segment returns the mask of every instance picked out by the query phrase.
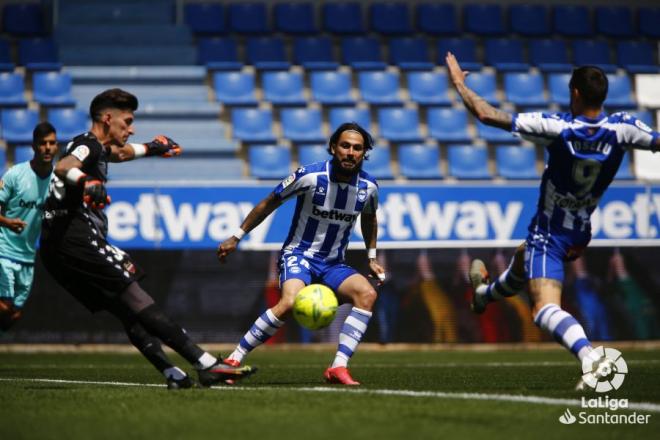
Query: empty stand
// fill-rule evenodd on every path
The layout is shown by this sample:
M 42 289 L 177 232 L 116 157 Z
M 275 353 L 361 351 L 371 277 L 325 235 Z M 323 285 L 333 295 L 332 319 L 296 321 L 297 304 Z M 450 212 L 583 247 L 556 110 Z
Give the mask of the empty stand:
M 345 72 L 329 71 L 317 71 L 311 72 L 310 79 L 310 84 L 313 100 L 325 105 L 353 105 L 355 101 L 352 95 L 351 77 L 349 73 Z
M 427 117 L 428 121 L 429 135 L 439 141 L 445 143 L 455 143 L 470 142 L 472 138 L 468 131 L 468 124 L 467 111 L 462 108 L 429 108 Z
M 12 144 L 31 144 L 33 130 L 35 126 L 39 121 L 38 113 L 34 110 L 22 109 L 6 109 L 2 111 L 0 118 L 0 125 L 2 128 L 2 136 L 7 143 Z
M 358 77 L 359 89 L 363 100 L 369 104 L 378 105 L 401 105 L 402 101 L 399 88 L 399 74 L 394 72 L 384 71 L 366 71 L 358 73 Z
M 386 66 L 383 60 L 379 41 L 373 37 L 346 37 L 341 40 L 342 62 L 357 70 L 380 69 L 384 69 Z
M 511 31 L 520 35 L 528 37 L 534 37 L 547 36 L 551 33 L 550 24 L 550 20 L 548 10 L 545 6 L 541 5 L 514 4 L 509 6 L 509 14 Z
M 248 162 L 251 176 L 261 179 L 282 179 L 290 173 L 291 165 L 291 154 L 289 149 L 285 147 L 269 145 L 260 145 L 256 146 L 250 146 L 248 150 Z
M 298 145 L 298 152 L 299 164 L 302 166 L 318 162 L 325 161 L 331 158 L 331 157 L 327 150 L 328 147 L 325 145 L 307 144 L 309 145 Z
M 472 71 L 476 71 L 481 69 L 482 65 L 477 56 L 476 40 L 469 38 L 440 38 L 437 42 L 437 54 L 436 63 L 440 65 L 444 65 L 447 52 L 453 53 L 460 62 L 461 67 L 465 70 Z
M 606 41 L 586 40 L 577 40 L 573 42 L 574 60 L 576 65 L 595 65 L 607 72 L 613 72 L 616 70 L 616 66 L 612 63 L 609 45 Z
M 314 7 L 312 3 L 279 3 L 274 5 L 274 20 L 275 30 L 281 32 L 291 34 L 315 34 L 318 30 L 314 17 Z
M 492 175 L 488 168 L 488 153 L 487 148 L 483 146 L 463 145 L 450 145 L 448 148 L 448 165 L 449 175 L 459 179 L 491 179 Z
M 323 29 L 327 32 L 340 35 L 353 35 L 362 34 L 366 32 L 364 24 L 364 18 L 361 4 L 356 2 L 348 3 L 325 3 L 321 6 L 322 10 Z
M 635 32 L 633 24 L 632 13 L 631 8 L 624 6 L 597 6 L 595 9 L 595 14 L 596 30 L 599 34 L 614 38 L 630 38 L 634 36 Z
M 389 148 L 381 146 L 376 146 L 366 154 L 368 154 L 367 158 L 363 163 L 363 167 L 366 171 L 377 179 L 381 179 L 385 180 L 394 178 L 394 174 L 391 163 L 391 156 Z
M 228 18 L 229 31 L 241 34 L 264 34 L 270 31 L 270 27 L 265 3 L 247 2 L 241 3 L 233 3 L 229 5 Z
M 295 39 L 293 49 L 294 63 L 303 67 L 308 70 L 323 69 L 335 69 L 339 66 L 334 57 L 332 47 L 332 41 L 327 37 L 306 37 Z
M 608 81 L 609 85 L 607 97 L 605 102 L 608 107 L 620 109 L 625 108 L 633 108 L 637 106 L 632 97 L 632 86 L 629 76 L 625 75 L 608 75 Z
M 273 117 L 271 111 L 252 108 L 237 108 L 232 110 L 232 116 L 233 138 L 249 143 L 261 142 L 262 143 L 273 143 L 277 141 L 273 132 Z
M 378 118 L 380 130 L 380 135 L 391 142 L 422 142 L 423 138 L 420 131 L 420 125 L 419 116 L 417 110 L 404 108 L 382 108 L 378 110 Z
M 88 131 L 91 126 L 91 121 L 88 113 L 79 109 L 65 108 L 51 109 L 48 113 L 48 120 L 55 128 L 58 141 L 65 143 L 69 141 L 78 135 Z M 183 141 L 175 138 L 179 142 Z M 174 136 L 169 134 L 167 136 Z
M 285 70 L 289 68 L 290 64 L 286 56 L 284 44 L 283 40 L 278 37 L 265 37 L 257 37 L 249 38 L 247 42 L 246 53 L 247 62 L 253 65 L 258 69 L 262 69 Z
M 587 37 L 593 35 L 593 23 L 589 11 L 585 6 L 569 5 L 558 5 L 553 7 L 553 15 L 554 31 L 561 35 L 569 37 Z
M 19 64 L 26 67 L 29 70 L 59 70 L 62 65 L 58 58 L 58 51 L 57 46 L 52 38 L 34 38 L 30 39 L 24 39 L 19 41 L 18 50 L 18 54 Z
M 323 131 L 322 120 L 322 115 L 320 111 L 316 109 L 302 108 L 284 108 L 281 112 L 281 119 L 283 136 L 295 143 L 304 143 L 325 142 L 326 138 Z
M 465 81 L 466 85 L 492 105 L 499 105 L 499 100 L 497 96 L 497 87 L 495 74 L 484 72 L 475 72 L 468 76 Z
M 567 107 L 570 102 L 570 96 L 568 86 L 571 75 L 567 73 L 557 73 L 548 75 L 548 87 L 551 101 L 558 104 L 563 107 Z
M 507 72 L 508 71 L 527 71 L 530 65 L 525 61 L 524 57 L 522 41 L 508 38 L 498 38 L 496 39 L 488 39 L 485 43 L 485 55 L 486 63 L 492 66 L 499 71 Z
M 536 151 L 534 147 L 530 146 L 504 145 L 496 146 L 495 153 L 497 172 L 498 175 L 507 179 L 538 179 L 539 175 L 536 166 Z
M 503 13 L 501 6 L 494 4 L 468 4 L 463 8 L 464 17 L 465 31 L 482 36 L 500 36 L 505 34 L 506 30 Z
M 447 74 L 430 71 L 414 71 L 407 74 L 407 80 L 410 99 L 415 102 L 422 105 L 447 106 L 452 103 L 448 90 Z
M 24 95 L 25 93 L 25 88 L 24 79 L 22 75 L 15 73 L 2 72 L 0 75 L 0 107 L 13 107 L 17 106 L 22 107 L 28 105 Z
M 535 107 L 546 106 L 548 103 L 544 93 L 544 83 L 542 75 L 537 73 L 507 73 L 504 77 L 504 89 L 507 101 L 519 106 L 526 107 Z
M 264 99 L 276 105 L 306 105 L 307 101 L 303 92 L 304 87 L 302 74 L 296 72 L 280 71 L 269 71 L 264 73 L 263 78 Z
M 374 32 L 386 35 L 406 35 L 412 33 L 411 20 L 407 3 L 373 3 L 369 5 L 369 18 L 371 30 Z
M 211 70 L 240 70 L 244 64 L 238 60 L 238 51 L 236 43 L 232 38 L 200 38 L 198 41 L 198 63 L 204 65 Z
M 39 3 L 18 3 L 14 4 L 5 4 L 2 11 L 2 28 L 4 32 L 16 37 L 37 36 L 45 34 L 46 29 L 44 17 L 45 12 Z
M 569 61 L 568 52 L 566 44 L 563 40 L 555 39 L 545 39 L 537 40 L 529 40 L 528 44 L 530 61 L 532 65 L 537 67 L 544 72 L 560 72 L 564 73 L 571 70 L 573 66 Z
M 222 104 L 231 106 L 242 105 L 257 105 L 255 90 L 255 77 L 253 73 L 232 71 L 222 72 L 215 72 L 213 75 L 213 84 L 216 100 Z
M 329 112 L 329 116 L 330 130 L 333 131 L 342 124 L 348 122 L 356 122 L 365 129 L 373 136 L 375 135 L 371 127 L 371 120 L 369 110 L 364 108 L 348 107 L 338 107 L 336 108 L 331 108 Z
M 35 101 L 41 105 L 49 107 L 56 106 L 74 106 L 76 102 L 71 94 L 72 84 L 71 74 L 67 72 L 54 72 L 36 72 L 33 76 L 33 97 Z
M 642 41 L 621 41 L 617 43 L 617 61 L 618 65 L 624 68 L 630 73 L 657 73 L 659 69 L 658 65 L 655 61 L 654 56 L 654 48 L 650 43 Z
M 415 17 L 417 29 L 421 32 L 435 36 L 442 36 L 455 35 L 459 33 L 459 27 L 455 5 L 451 4 L 422 3 L 417 5 Z
M 224 180 L 238 180 L 243 178 L 243 160 L 236 158 L 226 158 L 210 160 L 203 158 L 193 158 L 182 156 L 173 161 L 157 157 L 125 162 L 120 164 L 110 164 L 108 168 L 109 183 L 110 189 L 115 182 L 130 183 L 128 182 L 137 182 L 151 183 L 157 185 L 165 185 L 169 182 L 176 182 L 187 181 L 198 182 Z
M 186 3 L 184 6 L 184 19 L 187 24 L 195 35 L 203 36 L 216 35 L 220 35 L 227 32 L 227 27 L 226 23 L 227 19 L 226 14 L 225 5 L 217 3 Z
M 398 161 L 401 174 L 408 179 L 438 179 L 442 178 L 442 174 L 440 170 L 440 157 L 438 147 L 434 145 L 418 144 L 405 144 L 398 147 Z
M 433 65 L 430 60 L 429 49 L 427 45 L 426 39 L 418 37 L 409 37 L 405 38 L 394 38 L 390 39 L 389 46 L 390 63 L 397 66 L 402 69 L 407 70 L 423 70 L 432 69 Z

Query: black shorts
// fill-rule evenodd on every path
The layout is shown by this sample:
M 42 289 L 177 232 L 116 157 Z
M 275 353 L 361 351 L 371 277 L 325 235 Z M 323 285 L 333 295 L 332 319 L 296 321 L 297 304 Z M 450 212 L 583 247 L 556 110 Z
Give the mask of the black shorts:
M 40 247 L 40 255 L 44 265 L 48 271 L 58 282 L 63 287 L 92 312 L 106 309 L 116 302 L 118 297 L 130 284 L 143 278 L 144 274 L 143 270 L 133 262 L 130 256 L 120 249 L 110 244 L 93 228 L 78 228 L 74 234 L 70 230 L 63 237 L 51 238 L 47 240 L 42 240 Z

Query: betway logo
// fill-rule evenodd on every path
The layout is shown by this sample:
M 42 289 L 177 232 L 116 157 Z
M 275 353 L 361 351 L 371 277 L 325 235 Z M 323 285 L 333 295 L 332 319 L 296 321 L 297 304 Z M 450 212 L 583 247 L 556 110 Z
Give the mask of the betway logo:
M 357 214 L 349 214 L 343 213 L 334 209 L 329 211 L 323 210 L 319 208 L 315 205 L 313 205 L 312 215 L 319 217 L 324 219 L 335 220 L 346 222 L 354 222 L 357 218 Z

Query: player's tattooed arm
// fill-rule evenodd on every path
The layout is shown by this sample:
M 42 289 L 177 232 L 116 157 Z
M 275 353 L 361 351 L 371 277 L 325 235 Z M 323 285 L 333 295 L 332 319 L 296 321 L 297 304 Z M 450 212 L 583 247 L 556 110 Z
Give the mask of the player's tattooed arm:
M 446 62 L 451 80 L 457 92 L 461 97 L 467 109 L 482 123 L 510 131 L 512 127 L 512 122 L 513 118 L 511 114 L 500 110 L 490 105 L 487 101 L 465 85 L 465 79 L 469 73 L 462 70 L 458 62 L 453 54 L 447 53 L 446 58 Z

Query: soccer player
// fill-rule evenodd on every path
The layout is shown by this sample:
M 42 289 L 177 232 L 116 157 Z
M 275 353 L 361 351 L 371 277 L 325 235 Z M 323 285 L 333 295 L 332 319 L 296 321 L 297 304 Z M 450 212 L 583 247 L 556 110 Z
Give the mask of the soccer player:
M 289 232 L 281 250 L 279 262 L 281 298 L 275 306 L 267 310 L 257 319 L 225 362 L 234 366 L 240 365 L 248 353 L 271 337 L 284 323 L 291 310 L 297 293 L 306 285 L 313 283 L 323 283 L 335 292 L 351 300 L 353 307 L 340 332 L 338 349 L 334 361 L 324 372 L 327 382 L 349 385 L 360 385 L 350 375 L 347 365 L 367 327 L 377 295 L 375 290 L 366 278 L 344 262 L 345 251 L 355 222 L 361 215 L 361 226 L 367 253 L 370 275 L 382 283 L 386 273 L 376 259 L 378 186 L 374 178 L 362 170 L 363 161 L 374 143 L 368 132 L 356 123 L 346 123 L 338 127 L 329 140 L 328 152 L 332 155 L 331 160 L 302 166 L 283 181 L 249 213 L 239 229 L 218 247 L 218 256 L 221 262 L 236 248 L 240 240 L 290 197 L 296 196 L 296 208 Z
M 74 138 L 56 166 L 45 208 L 40 252 L 44 265 L 56 281 L 92 312 L 106 310 L 121 321 L 131 342 L 165 377 L 169 388 L 191 388 L 195 383 L 186 373 L 171 363 L 161 348 L 160 340 L 177 352 L 197 369 L 200 383 L 205 386 L 250 375 L 254 370 L 250 367 L 236 368 L 226 365 L 193 343 L 182 328 L 161 310 L 139 284 L 144 274 L 128 254 L 107 242 L 107 218 L 102 209 L 110 201 L 105 188 L 108 162 L 123 162 L 145 156 L 172 156 L 180 154 L 180 147 L 170 138 L 159 136 L 145 144 L 127 143 L 128 137 L 134 134 L 134 113 L 138 106 L 138 98 L 121 89 L 109 89 L 96 96 L 90 104 L 91 130 Z
M 468 110 L 483 123 L 509 131 L 546 148 L 549 158 L 542 178 L 537 211 L 528 227 L 529 233 L 524 243 L 517 248 L 510 267 L 491 283 L 484 264 L 480 259 L 472 262 L 470 276 L 475 289 L 471 306 L 476 313 L 482 313 L 489 302 L 517 294 L 527 286 L 535 324 L 550 334 L 581 361 L 593 349 L 582 327 L 575 318 L 560 308 L 565 262 L 578 258 L 591 239 L 590 216 L 597 206 L 599 200 L 615 176 L 627 147 L 657 151 L 660 146 L 659 134 L 634 117 L 623 112 L 606 115 L 601 108 L 609 90 L 607 76 L 599 67 L 585 66 L 574 69 L 570 81 L 570 113 L 522 113 L 512 115 L 493 107 L 465 85 L 466 72 L 462 71 L 454 55 L 448 52 L 446 62 L 452 82 Z M 596 364 L 594 372 L 600 364 L 610 362 L 605 357 Z M 583 388 L 584 384 L 581 380 L 577 389 Z
M 43 209 L 51 179 L 54 159 L 58 151 L 55 128 L 49 122 L 41 122 L 34 128 L 32 146 L 34 158 L 30 161 L 14 165 L 5 173 L 0 183 L 0 331 L 6 331 L 22 317 L 22 311 L 31 289 L 36 251 L 36 245 L 41 229 L 41 221 Z

